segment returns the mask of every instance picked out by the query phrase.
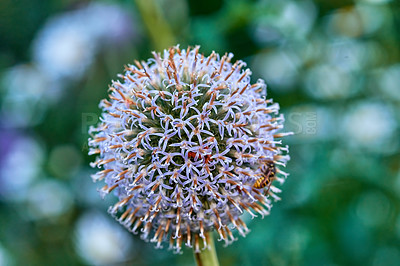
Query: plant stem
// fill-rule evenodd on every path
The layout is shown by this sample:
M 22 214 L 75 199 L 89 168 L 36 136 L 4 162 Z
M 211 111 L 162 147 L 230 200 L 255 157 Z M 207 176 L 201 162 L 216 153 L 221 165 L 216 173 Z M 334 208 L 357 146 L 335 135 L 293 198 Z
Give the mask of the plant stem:
M 204 249 L 199 252 L 198 253 L 194 252 L 194 256 L 196 261 L 197 266 L 219 266 L 219 263 L 217 257 L 213 236 L 209 232 L 205 233 L 205 234 L 209 247 Z
M 136 5 L 140 13 L 154 47 L 156 50 L 161 51 L 166 48 L 170 46 L 175 44 L 175 39 L 173 35 L 172 31 L 167 22 L 162 14 L 162 11 L 158 4 L 153 0 L 135 0 Z

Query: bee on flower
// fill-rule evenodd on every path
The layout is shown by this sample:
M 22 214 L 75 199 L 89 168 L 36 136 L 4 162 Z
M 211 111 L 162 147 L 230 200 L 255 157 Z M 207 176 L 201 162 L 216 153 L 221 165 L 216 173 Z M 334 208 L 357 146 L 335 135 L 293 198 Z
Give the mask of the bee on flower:
M 266 98 L 266 85 L 262 79 L 251 85 L 251 72 L 242 61 L 232 62 L 233 54 L 220 55 L 214 52 L 207 56 L 199 53 L 199 47 L 183 49 L 176 46 L 160 53 L 153 53 L 154 58 L 126 66 L 124 75 L 120 75 L 120 81 L 113 81 L 109 89 L 109 99 L 101 100 L 100 107 L 104 110 L 98 127 L 90 129 L 90 154 L 97 154 L 97 159 L 91 166 L 102 169 L 91 177 L 96 181 L 104 181 L 105 185 L 99 190 L 103 196 L 112 192 L 120 199 L 108 211 L 132 233 L 141 233 L 143 239 L 152 241 L 160 248 L 165 241 L 175 252 L 180 252 L 184 244 L 199 253 L 201 247 L 208 248 L 210 241 L 210 232 L 215 230 L 223 241 L 228 244 L 235 240 L 234 231 L 244 236 L 250 231 L 241 217 L 247 211 L 252 217 L 269 215 L 271 207 L 271 198 L 278 200 L 276 183 L 282 184 L 288 174 L 282 170 L 289 158 L 287 146 L 283 146 L 280 138 L 292 134 L 279 132 L 283 127 L 284 118 L 279 113 L 279 105 Z M 265 177 L 266 168 L 274 166 L 268 175 L 268 181 L 258 180 Z

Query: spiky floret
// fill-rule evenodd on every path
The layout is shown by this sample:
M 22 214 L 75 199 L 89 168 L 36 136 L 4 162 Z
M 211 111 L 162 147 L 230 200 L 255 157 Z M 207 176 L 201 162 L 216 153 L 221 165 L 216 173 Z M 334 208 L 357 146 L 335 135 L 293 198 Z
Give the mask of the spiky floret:
M 278 114 L 279 106 L 265 99 L 266 86 L 263 80 L 258 80 L 254 85 L 250 83 L 250 71 L 241 60 L 231 64 L 232 54 L 221 56 L 214 52 L 207 57 L 199 53 L 199 48 L 182 50 L 177 46 L 158 54 L 153 52 L 154 57 L 145 62 L 138 62 L 125 68 L 125 75 L 120 75 L 121 81 L 113 81 L 110 87 L 110 100 L 103 100 L 99 105 L 104 111 L 98 128 L 90 128 L 90 154 L 99 154 L 92 166 L 104 169 L 92 176 L 94 181 L 104 180 L 106 184 L 99 192 L 104 196 L 113 190 L 120 200 L 108 210 L 121 224 L 134 233 L 141 231 L 143 239 L 157 243 L 158 248 L 164 240 L 169 241 L 170 247 L 179 252 L 183 243 L 199 252 L 199 241 L 204 241 L 204 247 L 209 246 L 205 232 L 215 230 L 227 245 L 236 238 L 227 226 L 231 224 L 243 237 L 249 230 L 240 217 L 246 211 L 254 218 L 258 212 L 261 216 L 268 215 L 272 206 L 269 196 L 277 200 L 279 189 L 272 184 L 267 190 L 254 188 L 256 181 L 264 175 L 265 165 L 272 162 L 283 167 L 288 159 L 288 146 L 282 147 L 279 139 L 289 133 L 276 133 L 282 128 L 283 116 Z M 273 179 L 282 184 L 287 174 L 277 168 L 278 175 Z

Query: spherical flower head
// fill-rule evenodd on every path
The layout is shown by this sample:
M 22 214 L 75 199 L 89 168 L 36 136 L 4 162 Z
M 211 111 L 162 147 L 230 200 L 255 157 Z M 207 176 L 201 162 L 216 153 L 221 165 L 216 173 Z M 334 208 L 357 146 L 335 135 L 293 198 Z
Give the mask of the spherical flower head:
M 90 154 L 98 154 L 98 158 L 91 166 L 103 169 L 91 177 L 96 181 L 104 180 L 106 185 L 99 190 L 102 196 L 113 191 L 120 200 L 108 210 L 122 224 L 133 233 L 141 232 L 142 238 L 156 243 L 159 248 L 165 240 L 175 251 L 180 252 L 183 243 L 199 252 L 199 246 L 208 247 L 209 240 L 206 232 L 216 230 L 221 240 L 228 244 L 235 239 L 233 230 L 244 236 L 249 231 L 241 216 L 246 211 L 253 217 L 268 215 L 271 208 L 271 198 L 279 199 L 276 193 L 281 192 L 274 184 L 283 182 L 287 174 L 277 167 L 286 166 L 288 147 L 282 146 L 280 138 L 289 133 L 277 133 L 282 128 L 283 116 L 278 114 L 279 106 L 270 99 L 265 99 L 266 85 L 262 79 L 252 85 L 250 81 L 251 70 L 244 68 L 246 64 L 241 61 L 231 62 L 232 54 L 221 56 L 214 52 L 207 57 L 199 53 L 199 47 L 183 50 L 176 46 L 160 54 L 153 53 L 154 58 L 127 66 L 121 81 L 114 81 L 110 87 L 109 100 L 104 100 L 99 104 L 103 111 L 101 122 L 97 128 L 90 128 Z

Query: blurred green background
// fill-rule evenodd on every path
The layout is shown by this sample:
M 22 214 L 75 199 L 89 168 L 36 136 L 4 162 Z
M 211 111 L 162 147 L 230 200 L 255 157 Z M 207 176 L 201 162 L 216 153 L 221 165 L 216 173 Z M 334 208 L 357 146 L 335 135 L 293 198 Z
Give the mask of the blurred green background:
M 97 123 L 99 101 L 107 95 L 107 85 L 123 71 L 123 65 L 151 57 L 151 52 L 179 43 L 183 46 L 199 44 L 203 53 L 208 54 L 213 50 L 220 53 L 233 52 L 236 59 L 243 59 L 253 71 L 253 79 L 264 78 L 268 85 L 268 96 L 279 102 L 286 119 L 286 129 L 297 133 L 284 141 L 290 145 L 291 160 L 286 168 L 290 175 L 283 187 L 282 201 L 275 203 L 271 215 L 263 219 L 245 219 L 252 232 L 226 248 L 219 242 L 217 248 L 221 265 L 400 265 L 400 154 L 399 150 L 400 88 L 400 2 L 387 0 L 290 1 L 286 0 L 253 1 L 235 0 L 136 0 L 100 1 L 58 0 L 0 0 L 0 265 L 194 265 L 191 249 L 185 249 L 183 255 L 175 255 L 166 249 L 158 250 L 126 231 L 106 213 L 107 207 L 114 200 L 111 195 L 102 201 L 95 189 L 102 184 L 93 184 L 89 175 L 95 172 L 89 166 L 91 159 L 87 154 L 88 127 Z

